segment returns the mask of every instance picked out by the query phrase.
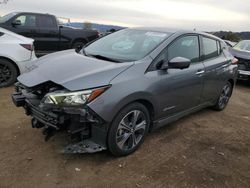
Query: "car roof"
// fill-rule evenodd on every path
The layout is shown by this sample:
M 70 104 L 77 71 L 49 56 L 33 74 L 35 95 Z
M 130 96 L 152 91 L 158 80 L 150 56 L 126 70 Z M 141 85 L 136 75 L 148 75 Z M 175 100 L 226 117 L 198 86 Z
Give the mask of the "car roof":
M 181 34 L 189 33 L 194 34 L 198 34 L 213 38 L 218 40 L 223 41 L 223 40 L 214 35 L 204 32 L 200 31 L 187 30 L 183 29 L 172 28 L 160 27 L 134 27 L 130 29 L 142 30 L 149 31 L 159 32 L 162 32 L 170 34 L 180 33 Z
M 20 14 L 32 14 L 41 15 L 45 15 L 54 16 L 54 15 L 46 13 L 42 13 L 32 12 L 13 12 L 11 13 Z
M 134 27 L 130 29 L 134 29 L 139 30 L 152 31 L 159 32 L 170 33 L 174 33 L 178 31 L 179 30 L 171 28 L 157 27 Z

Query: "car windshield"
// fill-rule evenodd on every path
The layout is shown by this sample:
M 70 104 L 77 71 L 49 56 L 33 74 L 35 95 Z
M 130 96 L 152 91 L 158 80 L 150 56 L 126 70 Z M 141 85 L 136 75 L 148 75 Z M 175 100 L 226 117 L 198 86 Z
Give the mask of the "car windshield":
M 246 41 L 241 41 L 237 44 L 234 46 L 234 49 L 243 51 L 247 51 L 250 52 L 250 40 L 244 40 Z
M 125 29 L 106 36 L 92 43 L 85 48 L 84 51 L 87 56 L 92 56 L 98 58 L 102 58 L 108 60 L 112 60 L 115 62 L 121 62 L 136 61 L 142 59 L 168 37 L 169 33 L 150 31 L 131 29 Z
M 10 13 L 2 17 L 0 17 L 0 23 L 3 23 L 7 21 L 11 18 L 17 14 L 18 13 Z

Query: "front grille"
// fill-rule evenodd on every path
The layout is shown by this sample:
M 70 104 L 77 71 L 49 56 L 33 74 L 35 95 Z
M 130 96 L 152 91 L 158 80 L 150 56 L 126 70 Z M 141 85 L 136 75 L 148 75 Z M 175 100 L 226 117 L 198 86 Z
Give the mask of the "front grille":
M 237 57 L 236 57 L 238 60 L 238 69 L 241 70 L 250 71 L 250 60 L 244 59 Z

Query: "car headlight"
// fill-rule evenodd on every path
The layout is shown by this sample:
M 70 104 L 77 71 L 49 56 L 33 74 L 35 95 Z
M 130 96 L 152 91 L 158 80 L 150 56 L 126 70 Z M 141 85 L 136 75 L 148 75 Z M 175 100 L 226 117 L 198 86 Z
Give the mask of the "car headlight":
M 55 93 L 51 93 L 47 94 L 44 98 L 43 103 L 47 104 L 64 105 L 82 105 L 84 104 L 92 101 L 100 95 L 109 88 L 109 86 L 107 87 L 103 87 L 91 90 L 87 90 L 76 92 L 67 92 Z

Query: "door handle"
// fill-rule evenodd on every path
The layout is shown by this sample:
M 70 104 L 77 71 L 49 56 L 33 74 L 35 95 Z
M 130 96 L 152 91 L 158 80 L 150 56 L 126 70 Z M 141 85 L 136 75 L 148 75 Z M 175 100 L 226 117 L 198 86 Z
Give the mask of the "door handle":
M 198 70 L 196 73 L 196 75 L 200 75 L 206 72 L 204 71 L 206 70 Z

